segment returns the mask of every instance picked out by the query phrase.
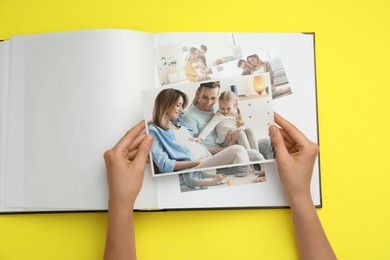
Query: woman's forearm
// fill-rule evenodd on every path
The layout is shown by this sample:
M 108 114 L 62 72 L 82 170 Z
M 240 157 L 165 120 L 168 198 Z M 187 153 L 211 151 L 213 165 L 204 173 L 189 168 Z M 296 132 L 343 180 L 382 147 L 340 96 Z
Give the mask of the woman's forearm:
M 314 259 L 312 260 L 321 259 L 337 259 L 323 229 L 310 195 L 311 194 L 307 194 L 300 197 L 289 198 L 296 238 L 300 254 L 300 259 Z
M 109 203 L 108 216 L 108 222 L 106 244 L 105 249 L 104 260 L 111 260 L 125 259 L 134 260 L 136 259 L 135 240 L 134 229 L 133 216 L 133 212 L 117 205 L 111 202 Z
M 200 164 L 200 161 L 176 161 L 176 163 L 174 169 L 175 171 L 191 168 L 195 167 Z

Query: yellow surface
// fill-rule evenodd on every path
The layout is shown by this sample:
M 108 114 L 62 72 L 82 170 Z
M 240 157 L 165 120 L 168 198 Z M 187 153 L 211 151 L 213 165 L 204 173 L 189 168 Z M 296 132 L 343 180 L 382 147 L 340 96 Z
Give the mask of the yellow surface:
M 317 74 L 320 128 L 321 160 L 324 208 L 317 211 L 339 259 L 390 259 L 390 187 L 390 140 L 389 136 L 390 88 L 390 50 L 390 2 L 383 0 L 362 1 L 358 0 L 302 1 L 281 0 L 277 1 L 221 1 L 170 1 L 78 0 L 56 1 L 48 0 L 28 1 L 0 0 L 0 39 L 22 34 L 98 28 L 124 28 L 157 32 L 162 31 L 298 31 L 316 32 Z M 143 260 L 154 259 L 298 259 L 289 210 L 192 211 L 151 213 L 136 213 L 135 220 L 138 258 Z M 0 216 L 0 259 L 68 259 L 76 260 L 101 259 L 104 248 L 106 222 L 107 217 L 105 213 L 77 214 L 7 215 Z

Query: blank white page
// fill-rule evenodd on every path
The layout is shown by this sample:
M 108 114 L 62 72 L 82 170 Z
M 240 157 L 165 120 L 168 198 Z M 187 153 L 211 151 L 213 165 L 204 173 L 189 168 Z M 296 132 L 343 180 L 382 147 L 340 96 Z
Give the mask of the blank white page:
M 10 95 L 7 153 L 6 182 L 6 202 L 9 207 L 80 209 L 107 209 L 108 194 L 103 153 L 117 142 L 127 130 L 142 119 L 142 109 L 140 90 L 149 87 L 153 87 L 153 35 L 129 30 L 96 30 L 42 35 L 25 36 L 12 38 L 12 80 Z M 135 205 L 140 208 L 155 208 L 155 196 L 149 191 L 155 189 L 148 189 L 146 197 L 141 194 Z

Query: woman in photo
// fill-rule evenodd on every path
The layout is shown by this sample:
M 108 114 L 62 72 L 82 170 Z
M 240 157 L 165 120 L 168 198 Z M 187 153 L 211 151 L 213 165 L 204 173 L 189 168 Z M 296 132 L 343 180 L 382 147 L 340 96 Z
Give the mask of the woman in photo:
M 183 170 L 193 168 L 201 168 L 212 167 L 242 163 L 249 163 L 248 155 L 244 147 L 236 145 L 227 148 L 216 155 L 212 155 L 204 145 L 194 141 L 194 137 L 192 134 L 192 129 L 180 118 L 183 110 L 188 105 L 188 98 L 186 94 L 178 90 L 170 88 L 162 90 L 156 97 L 153 110 L 153 122 L 149 127 L 149 133 L 153 135 L 155 140 L 151 150 L 154 163 L 161 173 L 165 173 Z M 249 168 L 246 166 L 236 166 L 237 175 L 242 175 Z M 207 186 L 199 182 L 200 185 Z M 216 185 L 215 182 L 211 185 Z
M 186 78 L 191 82 L 195 82 L 202 81 L 207 79 L 207 69 L 203 62 L 199 57 L 199 52 L 197 48 L 193 47 L 191 47 L 189 51 L 189 54 L 185 64 L 185 70 Z
M 247 61 L 251 64 L 254 70 L 254 74 L 256 74 L 268 72 L 270 75 L 271 84 L 272 88 L 272 91 L 275 91 L 274 77 L 274 73 L 270 65 L 270 63 L 265 61 L 261 60 L 257 54 L 253 54 L 247 57 Z

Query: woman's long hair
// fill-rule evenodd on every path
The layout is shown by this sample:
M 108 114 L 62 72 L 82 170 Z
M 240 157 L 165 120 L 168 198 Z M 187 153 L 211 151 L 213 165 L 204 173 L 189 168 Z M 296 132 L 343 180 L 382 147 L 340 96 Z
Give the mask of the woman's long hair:
M 187 106 L 188 102 L 188 98 L 185 93 L 177 89 L 169 88 L 170 89 L 165 89 L 160 92 L 157 96 L 154 103 L 153 111 L 152 116 L 153 114 L 153 123 L 157 126 L 165 130 L 169 129 L 169 124 L 170 120 L 168 116 L 167 117 L 167 112 L 175 106 L 180 96 L 183 98 L 183 110 Z
M 247 57 L 247 62 L 251 64 L 249 61 L 250 58 L 255 58 L 257 61 L 259 66 L 261 63 L 261 65 L 264 64 L 264 61 L 260 59 L 258 55 L 257 54 L 253 54 L 248 56 Z
M 237 115 L 236 119 L 237 127 L 238 127 L 242 126 L 244 122 L 243 121 L 242 116 L 238 107 L 237 97 L 234 92 L 229 91 L 226 91 L 222 92 L 218 100 L 219 102 L 223 101 L 234 102 L 234 103 L 237 108 Z
M 215 82 L 211 82 L 201 83 L 200 85 L 196 91 L 194 98 L 192 102 L 192 104 L 196 105 L 200 98 L 200 94 L 203 88 L 212 88 L 210 89 L 216 88 L 220 89 L 220 85 L 219 81 L 213 81 Z
M 197 48 L 193 47 L 192 46 L 189 50 L 188 56 L 187 60 L 190 61 L 192 56 L 194 52 L 198 50 Z

